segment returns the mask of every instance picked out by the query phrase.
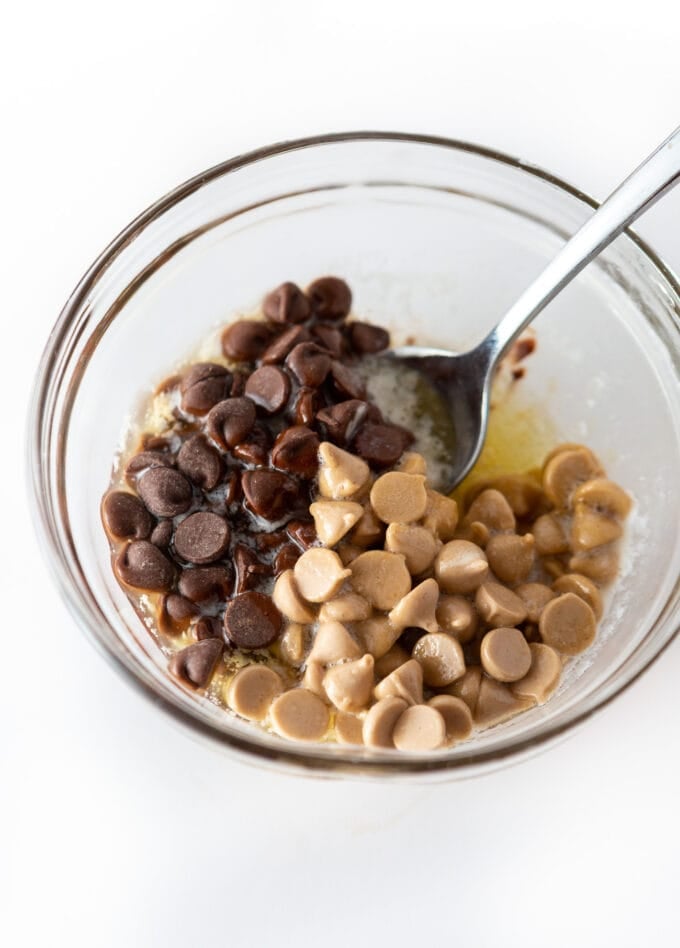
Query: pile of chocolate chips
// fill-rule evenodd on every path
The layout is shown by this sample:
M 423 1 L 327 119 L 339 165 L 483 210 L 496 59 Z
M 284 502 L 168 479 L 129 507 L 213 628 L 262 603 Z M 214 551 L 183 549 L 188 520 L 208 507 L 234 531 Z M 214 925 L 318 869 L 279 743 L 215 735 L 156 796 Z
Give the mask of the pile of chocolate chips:
M 330 441 L 363 457 L 376 472 L 395 464 L 414 438 L 410 432 L 385 420 L 377 406 L 367 400 L 365 385 L 354 369 L 360 359 L 388 348 L 390 335 L 382 328 L 357 321 L 345 322 L 351 306 L 351 291 L 343 280 L 326 276 L 312 283 L 305 292 L 288 281 L 267 295 L 263 304 L 264 319 L 239 320 L 222 333 L 222 353 L 237 367 L 231 371 L 218 363 L 197 363 L 164 387 L 180 389 L 175 423 L 165 436 L 142 436 L 142 449 L 128 464 L 124 475 L 132 491 L 112 490 L 105 496 L 102 509 L 104 524 L 113 542 L 127 541 L 115 555 L 114 570 L 124 586 L 163 594 L 159 608 L 159 625 L 166 635 L 192 629 L 197 642 L 173 656 L 170 670 L 197 688 L 207 683 L 225 646 L 248 650 L 263 648 L 273 643 L 282 631 L 283 618 L 264 590 L 317 539 L 308 510 L 318 466 L 319 441 Z

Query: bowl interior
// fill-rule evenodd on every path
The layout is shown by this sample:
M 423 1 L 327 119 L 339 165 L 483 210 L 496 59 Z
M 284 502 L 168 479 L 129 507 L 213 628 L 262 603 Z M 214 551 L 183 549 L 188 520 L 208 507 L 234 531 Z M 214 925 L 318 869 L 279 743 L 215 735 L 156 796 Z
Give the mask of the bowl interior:
M 396 341 L 406 336 L 460 350 L 479 340 L 592 210 L 582 199 L 532 170 L 477 151 L 420 142 L 361 140 L 287 149 L 221 173 L 176 197 L 137 228 L 71 301 L 52 380 L 50 441 L 44 443 L 54 524 L 68 594 L 99 641 L 146 686 L 225 742 L 269 756 L 330 768 L 353 761 L 364 769 L 430 767 L 433 760 L 331 746 L 294 747 L 225 713 L 166 678 L 163 659 L 112 575 L 108 546 L 100 524 L 99 503 L 111 477 L 112 460 L 149 391 L 223 324 L 256 306 L 263 293 L 286 278 L 304 284 L 326 272 L 344 276 L 354 289 L 354 313 L 390 327 Z M 437 756 L 436 766 L 462 770 L 532 745 L 589 712 L 633 677 L 673 633 L 680 558 L 680 496 L 674 485 L 680 464 L 677 299 L 676 290 L 633 239 L 623 235 L 545 310 L 535 325 L 539 346 L 512 398 L 543 407 L 559 440 L 586 442 L 600 455 L 610 476 L 634 494 L 636 504 L 626 545 L 622 578 L 612 593 L 597 644 L 573 665 L 558 693 L 547 704 Z

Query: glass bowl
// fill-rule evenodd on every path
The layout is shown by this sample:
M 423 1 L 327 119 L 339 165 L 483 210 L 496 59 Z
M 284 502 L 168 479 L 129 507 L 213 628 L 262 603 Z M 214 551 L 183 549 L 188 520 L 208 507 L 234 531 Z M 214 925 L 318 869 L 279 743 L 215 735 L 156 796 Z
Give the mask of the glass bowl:
M 396 340 L 406 335 L 459 350 L 476 343 L 597 205 L 591 199 L 547 173 L 498 153 L 459 142 L 405 134 L 351 133 L 283 143 L 225 162 L 179 187 L 132 222 L 89 269 L 69 299 L 48 341 L 37 379 L 30 422 L 30 458 L 37 523 L 55 575 L 72 612 L 104 654 L 154 704 L 214 745 L 264 763 L 320 774 L 464 777 L 526 756 L 574 728 L 631 684 L 671 641 L 678 628 L 680 547 L 680 493 L 675 489 L 680 462 L 680 290 L 676 278 L 631 231 L 622 235 L 547 308 L 535 325 L 539 344 L 521 388 L 524 400 L 545 406 L 559 440 L 585 441 L 601 456 L 609 473 L 637 498 L 621 579 L 610 598 L 597 643 L 571 668 L 565 685 L 544 705 L 451 749 L 427 755 L 287 742 L 223 711 L 167 676 L 162 655 L 114 578 L 98 509 L 126 428 L 146 394 L 217 327 L 256 305 L 266 290 L 288 278 L 302 285 L 327 272 L 344 276 L 353 287 L 356 313 L 392 328 Z

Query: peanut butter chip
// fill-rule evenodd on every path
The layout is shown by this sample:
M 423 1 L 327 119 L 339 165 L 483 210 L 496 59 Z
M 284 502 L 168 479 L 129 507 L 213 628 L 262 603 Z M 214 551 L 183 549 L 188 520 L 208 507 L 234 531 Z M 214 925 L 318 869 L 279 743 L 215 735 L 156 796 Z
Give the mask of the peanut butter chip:
M 361 516 L 353 530 L 350 537 L 353 544 L 359 547 L 365 548 L 377 543 L 382 537 L 385 526 L 376 516 L 369 504 L 364 507 Z
M 436 611 L 436 618 L 441 629 L 458 639 L 461 644 L 465 644 L 473 639 L 476 633 L 478 625 L 478 618 L 475 608 L 468 600 L 461 596 L 453 596 L 445 595 L 440 597 Z
M 320 501 L 311 504 L 309 509 L 313 518 L 318 539 L 324 546 L 333 546 L 339 542 L 359 520 L 362 516 L 363 510 L 362 505 L 349 501 Z
M 356 593 L 350 592 L 341 595 L 323 604 L 319 612 L 319 621 L 324 622 L 330 621 L 349 622 L 356 622 L 368 619 L 372 611 L 370 604 L 361 596 Z
M 338 743 L 344 744 L 357 745 L 363 744 L 362 730 L 363 726 L 361 719 L 350 713 L 342 711 L 338 711 L 335 720 L 335 737 Z
M 386 654 L 394 645 L 400 634 L 400 630 L 393 627 L 387 616 L 377 616 L 357 623 L 356 628 L 367 650 L 377 659 Z
M 599 463 L 593 454 L 587 448 L 577 447 L 558 452 L 545 463 L 542 476 L 542 484 L 545 495 L 552 504 L 559 509 L 568 507 L 574 492 L 580 485 L 589 480 L 600 477 L 603 472 Z
M 484 621 L 493 627 L 514 627 L 527 619 L 527 610 L 521 598 L 515 593 L 498 583 L 488 582 L 480 586 L 476 593 L 475 604 L 478 612 Z
M 412 575 L 418 575 L 431 567 L 440 545 L 430 530 L 418 525 L 401 523 L 391 523 L 386 531 L 385 546 L 386 550 L 395 553 L 402 554 L 405 558 L 407 568 Z
M 309 657 L 309 662 L 316 662 L 325 665 L 349 659 L 359 658 L 362 654 L 362 650 L 344 625 L 337 621 L 321 622 L 318 627 L 312 648 Z
M 315 617 L 314 612 L 301 596 L 292 569 L 288 569 L 281 574 L 276 581 L 272 595 L 272 600 L 284 617 L 294 622 L 307 624 L 313 622 Z
M 380 680 L 388 676 L 399 667 L 409 660 L 411 656 L 401 646 L 394 644 L 386 653 L 376 660 L 375 667 L 375 675 Z
M 593 581 L 587 577 L 576 573 L 571 573 L 559 577 L 553 584 L 552 588 L 557 594 L 561 594 L 571 592 L 583 599 L 592 608 L 597 620 L 601 618 L 603 611 L 603 605 L 601 593 Z
M 423 675 L 422 668 L 418 661 L 412 659 L 407 662 L 381 681 L 374 689 L 375 698 L 379 700 L 391 694 L 404 699 L 410 705 L 421 704 L 423 699 Z
M 369 709 L 363 723 L 363 740 L 366 745 L 374 747 L 390 748 L 394 747 L 392 736 L 397 721 L 409 705 L 405 700 L 395 695 L 389 695 L 379 700 Z
M 299 667 L 304 661 L 307 649 L 307 632 L 304 625 L 296 623 L 288 624 L 279 641 L 279 649 L 281 658 L 285 663 L 294 667 Z
M 549 646 L 542 643 L 531 643 L 529 647 L 531 654 L 531 667 L 526 676 L 512 685 L 511 689 L 516 696 L 533 699 L 539 704 L 544 703 L 557 687 L 561 676 L 562 664 L 559 654 Z
M 418 453 L 406 451 L 402 456 L 396 467 L 398 471 L 409 474 L 413 474 L 427 476 L 427 466 L 425 458 Z
M 292 740 L 309 741 L 317 741 L 322 739 L 326 733 L 329 725 L 329 712 L 327 707 L 319 697 L 302 687 L 285 692 L 275 699 L 270 708 L 270 716 L 273 730 L 281 736 Z
M 494 574 L 503 582 L 515 585 L 525 580 L 533 567 L 535 555 L 534 550 L 535 545 L 533 536 L 529 533 L 522 536 L 511 534 L 497 534 L 490 538 L 485 550 L 489 565 Z
M 615 547 L 607 546 L 584 552 L 577 553 L 569 559 L 568 567 L 571 572 L 582 574 L 599 584 L 611 583 L 617 576 L 619 568 L 619 557 Z
M 514 530 L 516 525 L 515 516 L 507 500 L 498 490 L 488 489 L 481 492 L 470 505 L 465 518 L 465 523 L 479 522 L 483 524 L 492 532 L 500 532 Z
M 395 629 L 403 630 L 408 627 L 422 628 L 429 632 L 437 632 L 439 628 L 436 618 L 435 613 L 439 595 L 439 588 L 435 579 L 427 579 L 410 591 L 389 613 L 389 621 Z
M 534 623 L 538 623 L 542 611 L 549 601 L 555 598 L 556 593 L 551 588 L 544 584 L 540 583 L 526 583 L 517 587 L 514 591 L 522 600 L 526 608 L 528 621 Z M 574 591 L 565 589 L 559 591 Z
M 623 528 L 620 522 L 606 515 L 583 504 L 577 504 L 574 510 L 570 538 L 571 548 L 577 552 L 591 550 L 617 540 L 622 534 Z
M 417 660 L 423 669 L 423 678 L 426 684 L 432 687 L 443 687 L 462 677 L 465 672 L 465 665 L 462 647 L 456 639 L 445 633 L 437 632 L 422 636 L 413 648 L 413 658 Z
M 535 521 L 532 527 L 537 552 L 541 555 L 558 555 L 569 551 L 569 542 L 561 522 L 554 514 L 544 514 Z
M 446 688 L 447 694 L 460 698 L 469 708 L 473 715 L 475 711 L 481 684 L 482 674 L 482 668 L 476 665 L 468 667 L 462 677 Z
M 498 681 L 507 682 L 517 681 L 527 674 L 531 665 L 531 651 L 521 631 L 515 628 L 507 628 L 501 627 L 488 632 L 483 638 L 480 651 L 482 664 L 485 671 Z
M 364 552 L 351 562 L 351 580 L 354 590 L 364 597 L 373 607 L 385 611 L 392 609 L 411 589 L 411 578 L 402 555 L 377 550 Z
M 336 665 L 327 671 L 323 683 L 325 691 L 330 701 L 340 710 L 354 712 L 362 710 L 369 704 L 374 682 L 374 659 L 370 654 L 366 654 L 361 659 Z
M 446 728 L 444 719 L 436 708 L 425 705 L 418 705 L 406 709 L 397 721 L 393 733 L 393 739 L 395 747 L 400 750 L 413 751 L 428 751 L 436 749 L 444 744 L 446 736 Z
M 392 471 L 379 477 L 374 484 L 370 493 L 370 501 L 376 516 L 385 523 L 408 523 L 421 519 L 425 513 L 427 501 L 424 476 Z
M 577 655 L 593 643 L 596 631 L 596 621 L 593 609 L 582 599 L 573 593 L 565 593 L 547 604 L 542 613 L 539 624 L 539 631 L 544 642 L 566 655 Z
M 422 521 L 422 525 L 443 541 L 446 542 L 453 539 L 459 519 L 458 505 L 455 500 L 431 489 L 426 489 L 427 505 Z
M 533 706 L 535 702 L 531 699 L 518 696 L 513 693 L 508 685 L 482 675 L 474 716 L 475 720 L 480 726 L 487 727 L 500 723 Z
M 486 555 L 481 548 L 466 540 L 454 540 L 445 544 L 436 557 L 434 567 L 435 576 L 441 588 L 445 592 L 453 594 L 466 594 L 474 592 L 488 578 L 489 568 Z
M 321 548 L 310 548 L 298 559 L 294 567 L 294 576 L 299 591 L 303 598 L 311 602 L 318 603 L 327 601 L 336 595 L 345 579 L 350 575 L 349 569 L 344 568 L 339 556 L 332 550 Z
M 318 661 L 308 660 L 305 667 L 305 671 L 302 680 L 302 687 L 320 697 L 325 701 L 327 697 L 324 690 L 323 681 L 325 674 L 325 666 Z
M 458 741 L 464 740 L 470 735 L 473 724 L 472 714 L 468 706 L 462 699 L 449 695 L 437 695 L 428 702 L 429 706 L 435 708 L 442 716 L 444 720 L 446 733 L 445 738 L 447 745 Z
M 265 718 L 273 699 L 283 691 L 283 684 L 279 675 L 271 669 L 264 665 L 249 665 L 239 670 L 229 684 L 226 697 L 228 706 L 242 717 L 255 721 L 261 721 Z
M 320 464 L 318 476 L 319 490 L 322 496 L 337 500 L 349 499 L 356 495 L 369 481 L 370 471 L 366 462 L 361 458 L 347 452 L 328 442 L 322 442 L 319 448 L 319 460 Z

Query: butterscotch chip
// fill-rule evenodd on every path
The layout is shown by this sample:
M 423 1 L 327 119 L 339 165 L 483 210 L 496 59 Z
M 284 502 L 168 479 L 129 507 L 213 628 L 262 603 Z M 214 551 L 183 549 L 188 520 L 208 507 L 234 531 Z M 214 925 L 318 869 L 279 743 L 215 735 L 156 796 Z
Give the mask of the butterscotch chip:
M 319 621 L 324 622 L 330 621 L 349 622 L 357 622 L 368 619 L 371 615 L 372 609 L 366 599 L 354 592 L 346 592 L 323 604 L 319 612 Z
M 309 656 L 309 662 L 314 661 L 326 665 L 348 659 L 358 658 L 363 654 L 360 647 L 343 624 L 337 621 L 328 621 L 319 624 Z
M 465 740 L 470 735 L 473 725 L 473 720 L 471 712 L 468 706 L 462 699 L 449 695 L 437 695 L 428 702 L 429 706 L 434 708 L 441 714 L 445 724 L 445 738 L 446 744 L 451 744 L 457 741 Z
M 314 611 L 302 597 L 299 591 L 293 569 L 283 571 L 276 581 L 272 594 L 272 600 L 284 617 L 294 622 L 308 624 L 314 621 L 315 615 Z
M 569 547 L 568 537 L 560 520 L 553 514 L 544 514 L 535 521 L 532 527 L 532 532 L 534 536 L 536 550 L 539 555 L 559 555 L 568 551 Z
M 613 546 L 607 546 L 584 552 L 577 553 L 569 559 L 568 564 L 569 571 L 581 574 L 602 585 L 612 582 L 617 576 L 619 569 L 619 554 Z
M 443 687 L 462 677 L 465 672 L 465 664 L 462 647 L 458 641 L 451 636 L 441 632 L 437 632 L 423 635 L 413 648 L 413 658 L 417 660 L 423 669 L 423 678 L 425 683 L 432 687 Z
M 355 624 L 357 631 L 365 645 L 366 651 L 370 652 L 376 659 L 380 658 L 388 652 L 394 645 L 400 634 L 400 630 L 393 626 L 387 616 L 376 616 Z
M 395 644 L 386 653 L 376 660 L 375 665 L 375 675 L 380 680 L 386 677 L 410 659 L 409 653 L 399 645 Z
M 476 521 L 482 523 L 492 532 L 501 532 L 514 530 L 516 525 L 515 516 L 507 500 L 500 491 L 493 489 L 485 489 L 477 496 L 468 510 L 464 521 L 469 524 Z
M 482 674 L 482 670 L 479 665 L 468 666 L 462 677 L 446 688 L 446 693 L 459 698 L 469 707 L 472 714 L 474 715 L 481 684 Z
M 385 547 L 387 551 L 404 555 L 407 568 L 412 575 L 417 575 L 426 571 L 432 564 L 440 546 L 439 542 L 427 528 L 415 524 L 391 523 L 387 529 L 385 540 Z
M 445 595 L 440 597 L 436 610 L 436 619 L 441 629 L 456 638 L 461 644 L 465 644 L 473 639 L 476 633 L 478 625 L 478 616 L 473 604 L 462 596 Z
M 567 508 L 570 504 L 573 492 L 583 483 L 594 478 L 599 478 L 603 473 L 601 466 L 590 450 L 583 447 L 579 447 L 559 452 L 550 458 L 544 465 L 542 476 L 543 491 L 550 502 L 557 508 Z
M 374 483 L 370 493 L 371 505 L 377 517 L 385 523 L 409 523 L 421 519 L 426 512 L 427 498 L 424 476 L 393 471 L 382 475 Z
M 500 627 L 492 630 L 485 635 L 481 643 L 480 656 L 484 670 L 496 680 L 504 682 L 512 682 L 520 680 L 528 673 L 531 665 L 531 651 L 521 631 L 515 628 Z
M 610 543 L 620 538 L 623 532 L 623 527 L 619 522 L 599 512 L 583 506 L 579 506 L 574 510 L 570 535 L 570 546 L 576 552 L 588 551 Z
M 353 714 L 343 711 L 338 711 L 335 720 L 335 737 L 337 742 L 342 744 L 359 745 L 363 744 L 363 722 Z
M 486 546 L 485 552 L 491 569 L 496 576 L 503 582 L 515 585 L 526 579 L 531 571 L 534 564 L 534 538 L 530 533 L 522 536 L 514 534 L 498 534 L 491 537 Z
M 562 664 L 559 654 L 549 646 L 542 643 L 531 643 L 529 647 L 531 654 L 531 667 L 526 676 L 512 684 L 511 689 L 516 696 L 532 699 L 539 704 L 544 703 L 557 687 L 561 676 Z
M 629 495 L 617 484 L 605 478 L 595 478 L 584 483 L 574 491 L 572 499 L 575 508 L 582 505 L 598 511 L 602 514 L 611 518 L 621 520 L 626 518 L 632 506 L 632 501 Z
M 327 732 L 330 719 L 328 708 L 318 696 L 303 688 L 298 688 L 283 693 L 275 699 L 270 708 L 270 717 L 273 730 L 281 736 L 292 740 L 309 741 L 320 741 Z
M 422 525 L 443 541 L 446 542 L 453 539 L 458 524 L 459 514 L 457 502 L 453 499 L 434 490 L 426 489 L 427 503 L 424 515 L 422 519 Z
M 327 671 L 323 681 L 325 691 L 330 701 L 340 710 L 354 712 L 364 709 L 370 701 L 374 682 L 374 659 L 372 655 L 366 654 L 360 659 L 336 665 Z
M 439 588 L 435 579 L 426 579 L 406 594 L 389 613 L 389 621 L 395 629 L 403 630 L 408 627 L 414 627 L 424 629 L 428 632 L 437 632 L 439 627 L 437 622 L 435 613 L 439 595 Z
M 425 459 L 420 453 L 405 451 L 396 466 L 396 470 L 404 473 L 427 476 L 427 464 Z
M 446 736 L 446 728 L 444 719 L 436 708 L 426 705 L 418 705 L 406 709 L 399 718 L 395 726 L 392 737 L 395 747 L 400 750 L 413 751 L 428 751 L 436 749 L 444 744 Z
M 538 623 L 541 614 L 545 606 L 550 601 L 555 598 L 556 593 L 549 587 L 542 583 L 525 583 L 518 586 L 514 591 L 522 600 L 527 610 L 527 620 L 533 623 Z M 560 591 L 573 591 L 564 589 Z
M 395 695 L 405 700 L 410 705 L 423 703 L 423 676 L 422 667 L 416 659 L 411 659 L 382 680 L 374 689 L 375 698 L 379 700 L 390 695 Z
M 487 727 L 498 724 L 533 706 L 535 702 L 530 698 L 525 698 L 514 694 L 508 685 L 482 675 L 474 716 L 476 723 L 483 727 Z
M 308 602 L 319 603 L 327 601 L 336 595 L 345 579 L 350 576 L 350 570 L 343 567 L 342 562 L 338 554 L 331 550 L 323 548 L 309 548 L 297 561 L 293 570 L 295 580 L 300 593 Z
M 352 543 L 356 546 L 365 548 L 373 545 L 379 542 L 382 538 L 385 527 L 383 523 L 378 519 L 368 503 L 363 509 L 362 514 L 352 532 L 350 538 Z
M 565 593 L 548 603 L 541 615 L 539 626 L 541 637 L 544 642 L 566 655 L 575 655 L 583 651 L 593 643 L 596 632 L 596 619 L 593 610 L 583 599 L 573 593 Z
M 364 597 L 373 607 L 385 611 L 392 609 L 411 589 L 411 578 L 402 555 L 377 550 L 364 552 L 351 562 L 351 580 L 354 590 Z
M 285 629 L 279 641 L 279 651 L 281 658 L 285 663 L 294 667 L 299 667 L 304 661 L 307 651 L 307 631 L 304 625 L 296 623 L 290 623 Z
M 527 609 L 521 598 L 515 593 L 498 583 L 488 582 L 481 585 L 477 591 L 475 599 L 475 604 L 480 617 L 488 624 L 495 628 L 500 627 L 514 627 L 527 619 Z
M 552 589 L 558 594 L 563 594 L 569 592 L 573 593 L 583 599 L 590 606 L 598 620 L 601 618 L 603 611 L 603 603 L 601 594 L 598 588 L 593 581 L 586 576 L 575 573 L 571 573 L 560 577 L 553 582 Z
M 325 546 L 335 546 L 359 520 L 364 512 L 360 504 L 349 501 L 320 501 L 311 504 L 309 509 L 313 518 L 318 539 Z
M 516 517 L 524 519 L 534 515 L 543 502 L 543 493 L 537 477 L 530 474 L 509 474 L 494 478 L 485 486 L 499 491 L 507 500 Z
M 226 696 L 227 704 L 239 715 L 252 721 L 262 721 L 266 716 L 270 706 L 275 697 L 283 691 L 283 683 L 279 675 L 271 669 L 264 665 L 249 665 L 239 670 L 228 685 Z
M 397 721 L 408 707 L 407 701 L 395 695 L 388 695 L 380 700 L 370 708 L 363 722 L 363 741 L 367 746 L 387 748 L 395 747 L 392 736 Z
M 434 568 L 435 576 L 442 590 L 451 594 L 468 594 L 474 592 L 488 578 L 489 568 L 486 555 L 481 548 L 466 540 L 452 540 L 444 545 L 435 558 Z
M 337 500 L 351 499 L 369 482 L 370 471 L 367 463 L 361 458 L 347 452 L 329 442 L 322 442 L 319 448 L 319 457 L 320 465 L 318 475 L 318 484 L 321 495 L 325 497 Z

